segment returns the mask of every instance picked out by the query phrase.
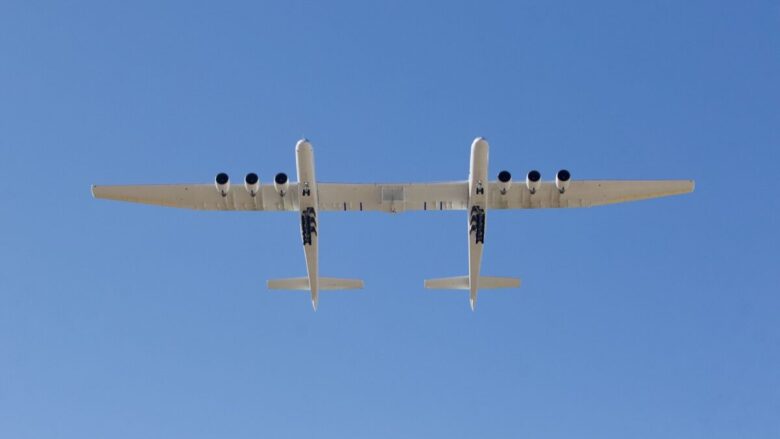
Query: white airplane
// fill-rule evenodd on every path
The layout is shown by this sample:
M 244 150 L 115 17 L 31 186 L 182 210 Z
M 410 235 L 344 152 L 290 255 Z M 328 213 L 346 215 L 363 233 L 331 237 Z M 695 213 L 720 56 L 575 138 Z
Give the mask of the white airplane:
M 312 145 L 305 139 L 297 141 L 296 148 L 297 183 L 290 183 L 285 173 L 277 173 L 272 184 L 261 185 L 257 174 L 251 172 L 245 176 L 243 188 L 232 188 L 227 173 L 218 173 L 213 184 L 136 185 L 92 186 L 92 193 L 95 198 L 109 199 L 172 207 L 202 210 L 259 211 L 298 211 L 301 218 L 301 230 L 308 277 L 268 280 L 268 289 L 299 290 L 310 291 L 313 309 L 318 309 L 319 290 L 363 289 L 363 280 L 320 277 L 318 269 L 318 228 L 317 215 L 318 211 L 380 211 L 394 213 L 412 210 L 468 210 L 469 275 L 426 280 L 424 288 L 468 290 L 471 309 L 475 309 L 479 289 L 519 287 L 521 281 L 517 278 L 480 276 L 480 270 L 485 236 L 486 214 L 489 209 L 522 209 L 587 207 L 690 193 L 695 188 L 692 180 L 611 181 L 607 180 L 572 181 L 568 170 L 557 171 L 554 181 L 543 182 L 537 170 L 528 171 L 524 184 L 513 184 L 510 171 L 498 172 L 497 181 L 488 181 L 488 142 L 480 136 L 472 142 L 469 180 L 456 182 L 399 184 L 367 184 L 319 183 L 316 178 Z

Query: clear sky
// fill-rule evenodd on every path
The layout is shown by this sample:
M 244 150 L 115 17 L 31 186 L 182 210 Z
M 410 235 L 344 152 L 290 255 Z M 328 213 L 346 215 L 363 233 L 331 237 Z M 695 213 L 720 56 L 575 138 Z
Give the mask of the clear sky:
M 309 437 L 780 438 L 780 277 L 778 273 L 778 166 L 780 137 L 780 6 L 777 1 L 539 2 L 179 2 L 139 1 L 50 2 L 0 1 L 0 172 L 4 186 L 0 211 L 0 438 L 304 438 Z M 563 166 L 576 178 L 693 178 L 698 186 L 692 195 L 591 209 L 489 212 L 483 274 L 522 277 L 522 289 L 482 292 L 476 314 L 470 311 L 466 293 L 423 290 L 422 279 L 465 274 L 467 265 L 466 213 L 449 212 L 321 214 L 321 274 L 366 279 L 363 291 L 324 293 L 314 314 L 306 293 L 267 291 L 266 279 L 305 275 L 297 215 L 291 213 L 201 212 L 92 200 L 90 184 L 209 182 L 222 170 L 237 180 L 252 170 L 267 184 L 279 170 L 294 174 L 294 143 L 304 135 L 312 140 L 321 181 L 433 181 L 466 179 L 471 139 L 484 135 L 491 143 L 491 176 L 506 168 L 519 178 L 535 167 L 548 179 Z

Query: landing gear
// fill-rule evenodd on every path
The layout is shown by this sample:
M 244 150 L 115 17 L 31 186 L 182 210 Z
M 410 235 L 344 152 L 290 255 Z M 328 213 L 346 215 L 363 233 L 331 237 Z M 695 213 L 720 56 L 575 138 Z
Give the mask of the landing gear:
M 301 226 L 303 242 L 304 245 L 312 245 L 312 235 L 317 235 L 316 226 L 316 210 L 312 207 L 307 207 L 301 214 Z
M 471 208 L 470 233 L 476 233 L 475 242 L 478 243 L 483 243 L 484 245 L 485 217 L 486 217 L 484 209 L 478 206 L 474 206 Z

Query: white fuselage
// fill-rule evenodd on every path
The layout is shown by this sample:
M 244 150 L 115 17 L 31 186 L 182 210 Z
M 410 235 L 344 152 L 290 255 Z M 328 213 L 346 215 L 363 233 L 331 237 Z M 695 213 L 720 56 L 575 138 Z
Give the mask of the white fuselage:
M 298 194 L 299 210 L 301 217 L 301 230 L 311 294 L 312 305 L 316 310 L 318 301 L 319 282 L 318 267 L 318 232 L 317 213 L 318 203 L 313 149 L 310 143 L 305 139 L 298 142 L 296 146 L 296 162 L 298 185 Z
M 488 179 L 488 163 L 489 147 L 485 139 L 480 137 L 474 140 L 471 150 L 469 181 L 468 223 L 469 231 L 469 279 L 470 301 L 473 310 L 476 303 L 483 247 L 489 186 Z

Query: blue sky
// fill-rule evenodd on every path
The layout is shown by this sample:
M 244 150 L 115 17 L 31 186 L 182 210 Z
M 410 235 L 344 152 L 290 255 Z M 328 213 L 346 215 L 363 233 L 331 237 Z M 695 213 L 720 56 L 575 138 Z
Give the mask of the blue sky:
M 0 2 L 0 174 L 5 182 L 0 227 L 0 438 L 421 437 L 767 438 L 780 436 L 780 357 L 777 166 L 780 141 L 780 7 L 777 2 L 337 2 Z M 481 293 L 477 313 L 471 313 L 465 293 L 423 290 L 422 279 L 466 273 L 466 213 L 321 214 L 321 274 L 366 279 L 365 291 L 324 294 L 315 314 L 305 293 L 266 291 L 265 279 L 305 274 L 296 215 L 186 211 L 92 200 L 90 183 L 208 182 L 221 170 L 237 179 L 253 170 L 267 183 L 279 170 L 294 174 L 294 143 L 304 135 L 313 142 L 321 181 L 428 181 L 466 179 L 470 141 L 481 134 L 491 140 L 491 175 L 505 168 L 520 177 L 535 167 L 547 178 L 564 166 L 577 178 L 693 178 L 698 184 L 693 195 L 602 208 L 553 211 L 489 212 L 483 274 L 521 276 L 522 289 Z

